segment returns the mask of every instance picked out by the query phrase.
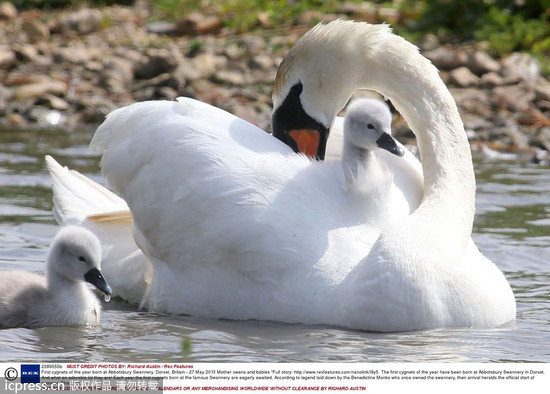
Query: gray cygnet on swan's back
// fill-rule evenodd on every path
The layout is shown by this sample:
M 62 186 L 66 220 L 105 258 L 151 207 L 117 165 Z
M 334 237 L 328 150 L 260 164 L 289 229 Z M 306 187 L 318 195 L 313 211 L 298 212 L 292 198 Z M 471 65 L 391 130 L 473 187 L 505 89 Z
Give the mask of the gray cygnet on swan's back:
M 371 98 L 362 98 L 355 100 L 348 106 L 344 124 L 344 140 L 343 163 L 347 171 L 346 177 L 357 175 L 357 166 L 360 164 L 366 165 L 369 160 L 372 160 L 373 154 L 377 149 L 383 149 L 397 156 L 404 156 L 404 151 L 397 144 L 391 135 L 391 126 L 392 116 L 389 108 L 387 104 L 379 100 Z
M 0 328 L 26 327 L 31 328 L 50 326 L 63 326 L 93 324 L 100 324 L 100 304 L 97 298 L 84 282 L 91 283 L 104 293 L 110 295 L 111 289 L 100 272 L 101 255 L 101 245 L 96 236 L 84 228 L 75 226 L 67 226 L 59 231 L 52 243 L 48 252 L 46 277 L 33 273 L 21 271 L 8 271 L 0 272 Z

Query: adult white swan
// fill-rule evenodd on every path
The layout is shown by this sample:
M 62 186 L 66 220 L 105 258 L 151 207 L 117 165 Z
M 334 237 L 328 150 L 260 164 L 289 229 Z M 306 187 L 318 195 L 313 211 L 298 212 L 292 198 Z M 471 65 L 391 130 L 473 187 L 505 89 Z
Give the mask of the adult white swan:
M 445 326 L 495 326 L 515 318 L 515 300 L 508 284 L 498 268 L 479 253 L 470 238 L 474 206 L 475 185 L 469 147 L 455 103 L 433 67 L 411 44 L 392 34 L 387 26 L 338 21 L 314 28 L 291 50 L 277 77 L 275 94 L 274 133 L 282 133 L 323 157 L 323 133 L 356 87 L 373 88 L 391 99 L 418 137 L 424 173 L 424 197 L 415 213 L 387 227 L 382 212 L 377 204 L 369 205 L 340 186 L 343 176 L 332 163 L 311 163 L 303 157 L 285 153 L 277 141 L 224 112 L 193 100 L 141 103 L 115 111 L 98 130 L 91 145 L 104 151 L 102 165 L 110 184 L 127 201 L 135 218 L 134 237 L 153 264 L 152 281 L 146 296 L 147 305 L 154 310 L 214 317 L 331 324 L 377 331 L 409 330 Z M 294 116 L 285 115 L 285 103 L 293 103 Z M 309 131 L 304 139 L 302 129 L 320 130 L 320 137 Z M 373 185 L 374 193 L 361 198 L 372 196 L 385 185 Z
M 105 275 L 110 278 L 114 294 L 134 303 L 141 303 L 151 279 L 151 264 L 148 259 L 137 246 L 132 235 L 132 215 L 125 201 L 116 195 L 90 179 L 76 172 L 60 166 L 54 159 L 48 156 L 46 161 L 53 180 L 54 203 L 54 215 L 59 224 L 77 224 L 91 229 L 101 240 L 105 252 L 103 264 Z M 289 146 L 310 156 L 315 156 L 322 159 L 325 155 L 325 145 L 328 160 L 341 160 L 343 156 L 344 138 L 343 134 L 344 118 L 336 117 L 330 128 L 330 134 L 327 141 L 328 126 L 315 121 L 305 113 L 299 96 L 303 87 L 302 80 L 307 85 L 319 83 L 315 75 L 309 75 L 307 68 L 301 73 L 303 77 L 301 81 L 293 86 L 291 90 L 276 108 L 276 114 L 273 118 L 275 136 L 285 142 L 288 146 L 264 139 L 273 150 L 283 153 L 290 153 Z M 386 225 L 392 218 L 408 216 L 418 205 L 423 191 L 422 169 L 419 162 L 411 153 L 397 142 L 400 147 L 405 153 L 404 157 L 399 159 L 382 151 L 374 151 L 373 155 L 383 166 L 390 169 L 395 193 L 394 198 L 377 205 L 382 209 L 386 203 L 391 202 L 391 211 L 385 215 Z M 227 126 L 237 118 L 212 106 L 204 106 L 203 110 L 209 113 L 204 117 L 218 117 L 222 126 Z M 291 58 L 298 66 L 301 62 L 301 56 L 291 52 L 281 66 L 286 69 Z M 370 170 L 362 175 L 367 176 L 366 183 L 379 176 L 376 166 L 370 166 Z M 263 131 L 241 120 L 237 120 L 242 127 L 264 134 Z M 379 230 L 370 233 L 372 237 L 378 236 Z M 382 168 L 382 176 L 388 175 Z M 300 41 L 309 40 L 308 35 Z M 263 149 L 260 142 L 259 149 Z

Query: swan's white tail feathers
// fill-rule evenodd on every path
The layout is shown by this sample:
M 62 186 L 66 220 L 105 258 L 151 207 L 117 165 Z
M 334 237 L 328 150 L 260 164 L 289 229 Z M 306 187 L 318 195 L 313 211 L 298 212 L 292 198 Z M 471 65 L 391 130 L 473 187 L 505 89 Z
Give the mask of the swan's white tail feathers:
M 125 201 L 107 189 L 76 171 L 70 170 L 66 167 L 61 166 L 57 161 L 50 156 L 46 156 L 45 160 L 52 179 L 54 196 L 54 217 L 59 224 L 80 224 L 90 216 L 106 216 L 109 214 L 116 213 L 118 217 L 122 217 L 122 212 L 126 212 L 131 217 L 128 206 Z

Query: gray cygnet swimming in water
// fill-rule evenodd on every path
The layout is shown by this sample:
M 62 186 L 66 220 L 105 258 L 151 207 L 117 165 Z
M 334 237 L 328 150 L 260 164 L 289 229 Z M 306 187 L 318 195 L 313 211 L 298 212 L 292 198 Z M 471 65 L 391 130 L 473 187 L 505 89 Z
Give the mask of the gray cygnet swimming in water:
M 100 272 L 101 255 L 101 243 L 94 234 L 84 228 L 75 226 L 67 226 L 60 230 L 54 239 L 48 251 L 46 277 L 34 273 L 22 271 L 8 271 L 0 272 L 0 328 L 26 327 L 31 328 L 50 326 L 64 326 L 94 324 L 100 324 L 100 304 L 97 298 L 84 282 L 91 283 L 106 295 L 111 295 L 111 289 Z

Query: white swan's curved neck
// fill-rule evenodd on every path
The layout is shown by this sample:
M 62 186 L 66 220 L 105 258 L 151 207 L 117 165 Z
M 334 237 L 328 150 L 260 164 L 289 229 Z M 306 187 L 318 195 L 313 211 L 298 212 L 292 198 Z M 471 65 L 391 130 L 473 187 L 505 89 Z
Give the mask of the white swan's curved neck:
M 475 203 L 475 181 L 469 144 L 454 100 L 439 76 L 437 70 L 429 61 L 419 54 L 417 48 L 403 39 L 390 33 L 385 26 L 356 24 L 361 26 L 352 31 L 348 39 L 354 43 L 344 55 L 339 51 L 339 68 L 342 72 L 342 77 L 356 82 L 355 88 L 373 89 L 388 97 L 407 121 L 417 138 L 421 156 L 424 175 L 424 194 L 422 202 L 411 218 L 418 216 L 428 217 L 435 230 L 448 229 L 448 234 L 437 235 L 459 240 L 456 246 L 460 248 L 465 245 L 471 233 Z M 349 85 L 342 84 L 342 89 L 349 89 Z M 373 43 L 372 35 L 379 40 Z M 334 114 L 340 109 L 334 107 Z M 345 93 L 351 96 L 352 90 Z
M 372 66 L 364 69 L 362 77 L 363 84 L 378 91 L 391 99 L 394 105 L 406 119 L 417 138 L 422 161 L 424 176 L 424 194 L 422 202 L 417 211 L 417 215 L 429 215 L 432 226 L 447 229 L 453 234 L 446 234 L 460 241 L 457 246 L 461 249 L 466 243 L 471 233 L 475 204 L 475 181 L 469 144 L 455 102 L 450 93 L 441 80 L 435 67 L 428 61 L 409 43 L 397 36 L 389 35 L 385 43 L 378 48 L 379 55 L 368 55 Z

